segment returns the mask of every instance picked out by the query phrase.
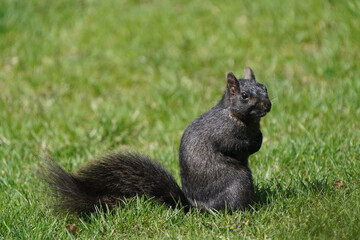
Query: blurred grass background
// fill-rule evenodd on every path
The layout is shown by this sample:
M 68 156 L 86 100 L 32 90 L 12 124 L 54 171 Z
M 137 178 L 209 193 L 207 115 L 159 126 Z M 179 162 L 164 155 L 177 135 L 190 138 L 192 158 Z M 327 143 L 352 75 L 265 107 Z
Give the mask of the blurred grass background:
M 359 1 L 278 1 L 257 2 L 248 0 L 236 1 L 125 1 L 66 0 L 50 1 L 2 0 L 0 4 L 0 203 L 0 238 L 70 238 L 74 236 L 66 230 L 66 225 L 75 223 L 78 228 L 78 238 L 180 238 L 321 239 L 357 239 L 360 234 L 359 179 L 360 99 L 360 5 Z M 259 82 L 266 84 L 273 103 L 273 110 L 262 120 L 263 148 L 249 159 L 257 189 L 257 203 L 254 211 L 230 215 L 225 213 L 208 216 L 195 212 L 187 215 L 140 199 L 108 216 L 101 214 L 92 216 L 91 222 L 71 215 L 59 216 L 48 207 L 50 202 L 36 174 L 40 163 L 39 155 L 47 151 L 68 170 L 73 170 L 104 152 L 118 150 L 135 150 L 146 153 L 158 160 L 173 173 L 179 183 L 178 148 L 182 132 L 192 120 L 216 104 L 225 89 L 225 72 L 231 71 L 240 78 L 246 65 L 252 67 Z

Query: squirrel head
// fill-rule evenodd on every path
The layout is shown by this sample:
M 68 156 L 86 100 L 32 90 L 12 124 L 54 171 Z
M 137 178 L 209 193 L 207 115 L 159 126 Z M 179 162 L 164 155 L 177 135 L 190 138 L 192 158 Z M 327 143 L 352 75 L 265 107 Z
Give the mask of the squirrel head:
M 262 84 L 257 82 L 254 74 L 251 68 L 245 68 L 245 75 L 243 79 L 237 79 L 233 73 L 227 73 L 227 87 L 225 95 L 227 99 L 227 107 L 229 107 L 232 115 L 237 118 L 245 122 L 248 122 L 257 119 L 259 119 L 264 116 L 270 111 L 271 107 L 271 102 L 268 96 L 266 87 Z

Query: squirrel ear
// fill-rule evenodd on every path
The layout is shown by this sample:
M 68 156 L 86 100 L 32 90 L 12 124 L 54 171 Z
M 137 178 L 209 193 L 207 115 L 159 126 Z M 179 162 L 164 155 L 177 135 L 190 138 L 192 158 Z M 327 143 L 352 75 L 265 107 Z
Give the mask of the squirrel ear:
M 251 68 L 249 67 L 247 67 L 244 72 L 245 72 L 245 77 L 243 78 L 247 79 L 250 79 L 255 80 L 255 76 Z
M 235 76 L 232 72 L 228 72 L 226 75 L 227 75 L 227 88 L 228 88 L 231 95 L 234 96 L 238 90 L 238 86 L 236 77 Z

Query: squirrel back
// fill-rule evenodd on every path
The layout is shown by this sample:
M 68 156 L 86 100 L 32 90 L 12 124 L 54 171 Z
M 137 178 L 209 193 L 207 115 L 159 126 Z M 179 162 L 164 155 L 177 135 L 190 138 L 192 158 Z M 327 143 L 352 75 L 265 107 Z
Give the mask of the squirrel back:
M 227 73 L 227 87 L 223 96 L 217 105 L 196 119 L 188 126 L 183 135 L 179 149 L 180 172 L 183 191 L 179 187 L 171 174 L 162 168 L 160 164 L 152 162 L 149 157 L 138 154 L 126 153 L 110 154 L 96 161 L 82 169 L 76 175 L 67 172 L 54 161 L 49 158 L 43 177 L 58 198 L 59 209 L 77 213 L 88 213 L 101 209 L 112 208 L 119 204 L 122 200 L 136 196 L 144 196 L 153 198 L 158 201 L 174 208 L 180 203 L 186 211 L 192 207 L 198 207 L 202 209 L 229 210 L 245 209 L 251 204 L 254 193 L 251 171 L 248 166 L 248 157 L 260 149 L 262 141 L 262 135 L 260 129 L 260 118 L 270 111 L 271 105 L 265 86 L 257 82 L 252 69 L 246 68 L 244 79 L 238 79 L 231 73 Z

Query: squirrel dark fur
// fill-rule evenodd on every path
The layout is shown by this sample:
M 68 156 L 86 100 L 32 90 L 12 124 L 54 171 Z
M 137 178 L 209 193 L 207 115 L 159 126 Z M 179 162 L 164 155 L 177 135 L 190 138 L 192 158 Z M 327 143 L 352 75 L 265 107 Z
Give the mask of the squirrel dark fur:
M 201 209 L 230 210 L 247 209 L 252 202 L 254 195 L 254 189 L 251 172 L 248 163 L 249 156 L 260 149 L 262 142 L 262 134 L 260 130 L 260 119 L 270 111 L 271 106 L 266 87 L 256 81 L 252 69 L 246 68 L 244 79 L 237 79 L 233 73 L 227 73 L 227 86 L 222 98 L 214 107 L 197 118 L 186 129 L 181 140 L 179 154 L 182 191 L 171 174 L 162 168 L 160 164 L 152 162 L 148 156 L 131 153 L 117 153 L 109 154 L 81 169 L 76 175 L 67 172 L 54 161 L 49 158 L 43 177 L 56 195 L 59 203 L 59 208 L 68 212 L 87 213 L 102 209 L 112 208 L 118 205 L 121 201 L 138 195 L 152 198 L 171 207 L 175 207 L 180 203 L 186 211 L 190 208 L 197 207 Z

